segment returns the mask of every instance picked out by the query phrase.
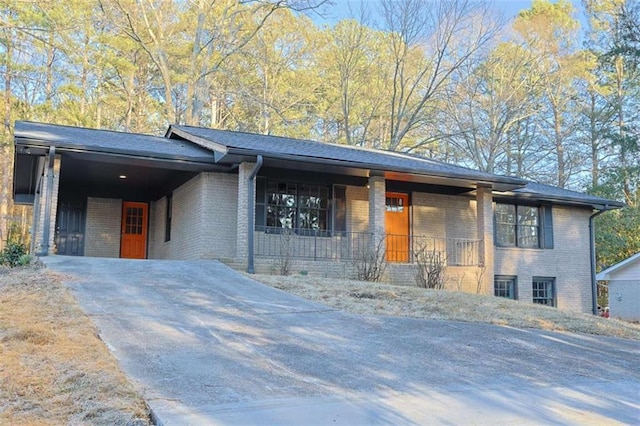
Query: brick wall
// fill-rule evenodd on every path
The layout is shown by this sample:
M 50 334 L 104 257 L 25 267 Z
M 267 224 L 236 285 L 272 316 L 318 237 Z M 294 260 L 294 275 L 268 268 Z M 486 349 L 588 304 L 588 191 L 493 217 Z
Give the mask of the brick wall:
M 55 248 L 54 244 L 59 190 L 59 185 L 61 166 L 61 159 L 60 155 L 56 155 L 54 159 L 53 170 L 53 176 L 51 198 L 51 209 L 49 218 L 45 218 L 46 210 L 46 197 L 48 185 L 47 173 L 50 173 L 45 162 L 44 176 L 42 178 L 42 190 L 39 196 L 38 217 L 33 219 L 36 220 L 34 229 L 35 233 L 33 237 L 35 242 L 34 247 L 36 253 L 41 253 L 44 248 L 45 243 L 43 239 L 45 224 L 48 220 L 49 232 L 49 237 L 47 245 L 47 251 L 49 255 L 55 253 Z
M 369 232 L 369 207 L 368 198 L 369 196 L 367 187 L 348 186 L 346 187 L 347 209 L 347 232 Z
M 165 231 L 166 197 L 152 203 L 150 219 L 149 258 L 166 259 L 195 259 L 200 257 L 203 243 L 203 237 L 200 231 L 202 224 L 202 218 L 204 214 L 204 199 L 205 193 L 202 173 L 173 191 L 172 199 L 173 201 L 172 218 L 171 241 L 165 242 Z
M 120 253 L 121 218 L 122 214 L 122 200 L 118 199 L 109 199 L 88 197 L 87 202 L 85 246 L 85 256 L 118 258 Z
M 440 238 L 462 238 L 477 239 L 477 217 L 476 200 L 469 197 L 413 192 L 412 197 L 412 223 L 413 235 Z
M 214 173 L 202 173 L 173 191 L 172 229 L 170 242 L 165 240 L 167 198 L 163 197 L 150 205 L 149 257 L 160 259 L 187 259 L 210 258 L 222 259 L 235 258 L 236 244 L 237 187 L 238 175 Z
M 202 257 L 222 259 L 231 259 L 236 257 L 237 247 L 237 212 L 239 208 L 238 201 L 238 175 L 233 174 L 207 173 L 202 176 L 205 183 L 205 199 L 203 223 L 201 231 L 204 238 Z
M 248 234 L 249 230 L 248 223 L 249 218 L 248 213 L 248 204 L 249 196 L 255 196 L 255 178 L 252 189 L 250 191 L 252 195 L 250 195 L 248 186 L 250 174 L 256 163 L 244 162 L 239 165 L 238 172 L 238 177 L 236 197 L 237 202 L 236 209 L 236 258 L 246 269 L 248 256 Z M 251 222 L 255 224 L 255 217 L 253 217 Z M 251 214 L 255 215 L 255 211 Z
M 591 213 L 590 209 L 582 209 L 558 206 L 553 206 L 554 249 L 495 248 L 495 274 L 517 276 L 518 294 L 519 299 L 528 302 L 532 302 L 532 277 L 556 277 L 557 303 L 558 307 L 563 309 L 587 313 L 591 312 L 591 281 L 588 219 Z

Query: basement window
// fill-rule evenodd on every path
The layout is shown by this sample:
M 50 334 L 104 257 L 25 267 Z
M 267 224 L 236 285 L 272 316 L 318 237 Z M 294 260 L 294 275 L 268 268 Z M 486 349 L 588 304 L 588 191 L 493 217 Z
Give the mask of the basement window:
M 502 297 L 515 300 L 517 297 L 517 276 L 512 276 L 496 275 L 494 278 L 494 295 L 497 297 Z

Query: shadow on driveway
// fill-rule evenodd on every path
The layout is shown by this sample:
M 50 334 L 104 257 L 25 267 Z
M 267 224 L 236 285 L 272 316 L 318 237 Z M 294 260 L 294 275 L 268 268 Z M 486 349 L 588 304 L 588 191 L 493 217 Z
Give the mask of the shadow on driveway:
M 215 261 L 145 261 L 52 256 L 44 259 L 50 269 L 69 275 L 67 283 L 117 359 L 148 402 L 159 424 L 305 424 L 544 423 L 579 424 L 611 423 L 640 424 L 640 342 L 620 339 L 508 328 L 493 325 L 346 314 L 255 282 Z

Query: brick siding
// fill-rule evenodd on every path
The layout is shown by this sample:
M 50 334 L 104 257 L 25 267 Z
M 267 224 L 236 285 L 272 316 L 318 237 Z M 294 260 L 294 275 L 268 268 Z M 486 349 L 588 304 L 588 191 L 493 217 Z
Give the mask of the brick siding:
M 56 155 L 54 159 L 53 170 L 53 181 L 51 197 L 51 215 L 49 218 L 49 229 L 48 254 L 53 254 L 56 250 L 54 243 L 55 237 L 55 228 L 56 222 L 59 191 L 59 185 L 61 166 L 61 159 L 60 155 Z M 45 167 L 41 193 L 38 197 L 38 217 L 34 231 L 35 235 L 33 237 L 35 242 L 34 245 L 35 253 L 40 253 L 43 248 L 43 239 L 46 209 L 46 197 L 48 185 L 47 173 L 48 173 L 46 162 Z
M 591 210 L 557 206 L 552 207 L 553 216 L 554 249 L 539 249 L 507 248 L 495 247 L 495 274 L 517 276 L 518 294 L 519 299 L 528 302 L 532 302 L 532 280 L 533 276 L 546 277 L 552 277 L 556 278 L 557 306 L 562 309 L 588 313 L 591 312 L 591 284 L 589 231 L 588 227 Z
M 120 254 L 121 218 L 122 216 L 122 200 L 118 199 L 109 199 L 88 197 L 87 202 L 86 222 L 85 245 L 85 256 L 118 258 Z
M 149 258 L 166 259 L 194 259 L 205 258 L 230 259 L 235 258 L 236 247 L 237 175 L 214 173 L 201 173 L 174 191 L 172 197 L 173 204 L 171 237 L 170 241 L 165 241 L 167 197 L 163 197 L 155 202 L 151 203 L 150 211 L 149 248 Z

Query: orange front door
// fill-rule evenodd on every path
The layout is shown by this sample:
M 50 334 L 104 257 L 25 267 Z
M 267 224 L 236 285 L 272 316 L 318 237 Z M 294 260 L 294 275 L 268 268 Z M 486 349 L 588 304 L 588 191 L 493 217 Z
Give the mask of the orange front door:
M 146 257 L 147 225 L 148 219 L 148 206 L 146 203 L 134 202 L 123 202 L 122 226 L 121 239 L 121 247 L 120 258 L 145 259 Z
M 408 194 L 396 193 L 386 193 L 386 208 L 385 221 L 387 237 L 386 244 L 387 261 L 394 262 L 409 262 L 409 211 Z

